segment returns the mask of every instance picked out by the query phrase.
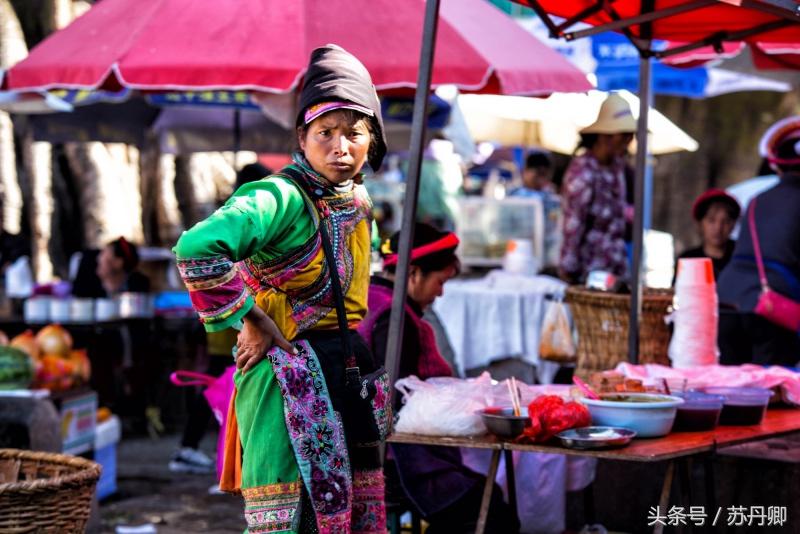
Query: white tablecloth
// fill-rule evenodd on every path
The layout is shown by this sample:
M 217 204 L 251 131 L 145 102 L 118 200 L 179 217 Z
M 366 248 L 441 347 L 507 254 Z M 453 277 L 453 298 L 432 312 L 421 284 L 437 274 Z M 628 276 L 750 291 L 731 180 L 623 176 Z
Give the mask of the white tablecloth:
M 453 350 L 457 372 L 463 376 L 466 370 L 485 366 L 493 361 L 510 357 L 517 357 L 531 364 L 539 364 L 538 351 L 541 327 L 546 307 L 545 296 L 550 295 L 563 295 L 566 285 L 558 279 L 546 276 L 529 277 L 509 274 L 497 269 L 480 279 L 452 280 L 445 284 L 443 295 L 435 301 L 433 307 L 443 326 Z

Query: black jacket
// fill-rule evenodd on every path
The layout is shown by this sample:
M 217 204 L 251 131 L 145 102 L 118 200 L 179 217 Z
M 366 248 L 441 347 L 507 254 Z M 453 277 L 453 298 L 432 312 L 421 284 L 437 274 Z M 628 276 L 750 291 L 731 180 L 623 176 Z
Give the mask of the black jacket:
M 770 287 L 782 295 L 800 301 L 800 174 L 786 174 L 777 185 L 758 196 L 755 212 L 756 229 Z M 742 217 L 740 235 L 737 241 L 732 260 L 722 272 L 718 282 L 719 301 L 722 306 L 733 307 L 744 312 L 751 312 L 756 304 L 761 290 L 748 218 L 752 203 Z

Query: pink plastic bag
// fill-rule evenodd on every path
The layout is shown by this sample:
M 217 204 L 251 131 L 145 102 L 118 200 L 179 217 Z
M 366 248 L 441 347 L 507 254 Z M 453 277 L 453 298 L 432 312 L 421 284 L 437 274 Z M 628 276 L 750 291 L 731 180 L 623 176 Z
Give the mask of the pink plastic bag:
M 203 393 L 215 417 L 221 426 L 217 446 L 217 474 L 221 475 L 223 463 L 225 431 L 228 409 L 234 389 L 233 375 L 236 370 L 236 366 L 229 366 L 220 377 L 216 377 L 191 371 L 175 371 L 170 376 L 171 382 L 177 386 L 205 386 Z

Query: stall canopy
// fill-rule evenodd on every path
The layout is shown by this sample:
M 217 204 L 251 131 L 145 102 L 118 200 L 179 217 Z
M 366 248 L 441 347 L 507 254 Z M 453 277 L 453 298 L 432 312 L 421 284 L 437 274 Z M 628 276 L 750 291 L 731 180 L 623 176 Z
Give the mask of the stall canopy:
M 714 61 L 732 58 L 749 49 L 755 67 L 762 70 L 800 70 L 800 43 L 785 43 L 757 42 L 747 45 L 740 43 L 725 43 L 720 47 L 708 46 L 673 55 L 664 59 L 667 63 L 676 67 L 691 68 Z M 678 48 L 685 43 L 671 43 L 670 48 Z
M 598 90 L 587 93 L 557 93 L 545 99 L 537 98 L 491 95 L 459 95 L 457 102 L 471 136 L 477 142 L 485 141 L 507 146 L 541 147 L 554 152 L 572 155 L 580 138 L 579 131 L 593 122 L 607 94 Z M 699 144 L 695 140 L 659 112 L 651 108 L 649 126 L 650 134 L 648 144 L 651 153 L 658 155 L 684 151 L 697 151 Z M 627 91 L 619 91 L 620 95 L 627 100 L 636 116 L 639 104 L 638 97 Z
M 648 104 L 651 98 L 651 58 L 665 58 L 709 46 L 720 52 L 725 43 L 800 43 L 800 14 L 796 0 L 531 0 L 514 0 L 518 3 L 532 8 L 546 24 L 552 36 L 571 40 L 594 35 L 607 31 L 622 32 L 636 48 L 640 56 L 639 94 L 641 102 L 637 140 L 640 147 L 645 148 L 647 141 Z M 639 335 L 639 320 L 641 312 L 641 274 L 644 198 L 644 179 L 647 157 L 647 150 L 639 150 L 636 161 L 635 204 L 631 315 L 629 322 L 629 359 L 634 362 L 638 361 Z M 685 43 L 665 50 L 659 50 L 654 45 L 657 39 Z M 589 28 L 574 29 L 580 23 L 589 24 Z
M 800 41 L 800 32 L 797 3 L 793 0 L 531 0 L 514 0 L 519 3 L 532 8 L 548 25 L 553 35 L 571 40 L 611 30 L 622 32 L 646 55 L 662 58 L 709 45 L 720 47 L 725 43 L 751 42 L 756 43 L 795 43 Z M 651 47 L 653 38 L 686 43 L 680 47 L 657 51 Z M 590 24 L 592 28 L 572 31 L 572 27 L 579 22 Z M 564 19 L 561 23 L 553 21 L 552 15 Z
M 563 55 L 584 72 L 591 74 L 598 90 L 605 91 L 625 90 L 637 92 L 639 84 L 639 52 L 623 34 L 606 32 L 583 39 L 568 41 L 550 38 L 547 26 L 537 17 L 527 17 L 519 22 L 546 44 Z M 765 91 L 788 92 L 793 88 L 790 84 L 705 64 L 705 61 L 688 64 L 672 64 L 680 59 L 684 61 L 682 55 L 654 62 L 652 68 L 652 89 L 654 94 L 694 98 L 706 98 L 728 93 L 746 91 Z M 664 50 L 676 44 L 657 39 L 651 47 L 655 50 Z
M 422 0 L 395 2 L 388 0 L 245 0 L 220 2 L 208 0 L 103 0 L 66 28 L 49 37 L 32 50 L 29 56 L 5 73 L 3 89 L 29 91 L 55 89 L 133 89 L 149 91 L 245 90 L 271 94 L 291 93 L 300 85 L 311 50 L 326 43 L 335 42 L 358 57 L 368 68 L 378 91 L 415 88 L 424 4 Z M 547 94 L 557 91 L 587 90 L 591 87 L 582 73 L 518 26 L 513 20 L 482 0 L 448 0 L 443 8 L 432 85 L 455 84 L 462 90 L 509 94 Z M 526 50 L 526 54 L 508 54 L 508 50 Z
M 50 113 L 32 118 L 34 139 L 52 141 L 75 140 L 140 143 L 153 127 L 165 152 L 248 149 L 278 153 L 292 149 L 295 98 L 311 49 L 329 42 L 340 44 L 361 59 L 369 69 L 379 91 L 389 100 L 385 111 L 390 145 L 403 150 L 408 144 L 410 117 L 408 96 L 416 81 L 423 0 L 395 3 L 384 0 L 305 0 L 288 3 L 276 0 L 242 0 L 238 2 L 217 2 L 209 0 L 103 0 L 85 14 L 35 47 L 27 57 L 2 75 L 6 96 L 0 100 L 0 107 L 14 113 Z M 582 73 L 484 0 L 450 0 L 439 41 L 434 83 L 454 84 L 464 91 L 538 95 L 592 88 Z M 441 123 L 447 112 L 440 100 L 432 105 L 431 127 Z M 505 53 L 506 48 L 532 50 L 537 61 Z M 72 115 L 52 113 L 74 109 Z

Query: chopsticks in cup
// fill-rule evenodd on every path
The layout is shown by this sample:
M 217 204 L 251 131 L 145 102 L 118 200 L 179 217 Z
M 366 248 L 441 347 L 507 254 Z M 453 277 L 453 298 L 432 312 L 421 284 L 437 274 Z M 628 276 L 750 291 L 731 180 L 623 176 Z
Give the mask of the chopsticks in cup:
M 511 377 L 507 382 L 507 383 L 514 413 L 515 416 L 521 416 L 521 403 L 519 395 L 519 390 L 516 381 L 515 377 Z

